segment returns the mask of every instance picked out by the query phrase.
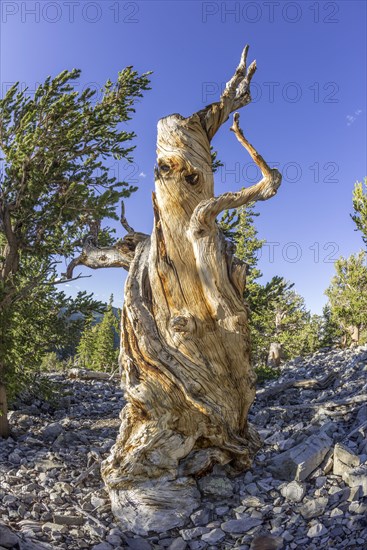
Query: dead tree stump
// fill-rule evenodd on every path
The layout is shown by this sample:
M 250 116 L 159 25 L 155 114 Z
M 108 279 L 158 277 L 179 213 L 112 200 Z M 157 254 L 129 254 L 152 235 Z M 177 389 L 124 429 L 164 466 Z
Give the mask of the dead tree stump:
M 229 192 L 215 197 L 210 142 L 216 132 L 234 111 L 250 103 L 250 81 L 256 69 L 255 61 L 247 68 L 246 62 L 248 47 L 246 47 L 236 72 L 225 88 L 220 100 L 187 118 L 174 114 L 158 121 L 156 190 L 153 195 L 154 227 L 151 237 L 134 232 L 128 225 L 129 235 L 113 249 L 94 249 L 90 243 L 72 266 L 82 263 L 91 267 L 120 264 L 129 270 L 123 307 L 121 360 L 126 374 L 126 405 L 121 414 L 122 423 L 118 438 L 102 468 L 102 474 L 111 498 L 113 511 L 125 528 L 143 535 L 150 530 L 163 531 L 182 525 L 200 502 L 195 478 L 216 464 L 224 465 L 234 475 L 248 468 L 259 445 L 259 438 L 246 419 L 254 398 L 256 377 L 250 363 L 250 342 L 247 307 L 243 298 L 245 283 L 245 265 L 233 258 L 215 220 L 224 210 L 241 206 L 251 201 L 265 200 L 275 195 L 281 181 L 279 171 L 270 168 L 244 136 L 239 126 L 237 112 L 231 129 L 261 170 L 263 177 L 259 183 L 238 192 Z

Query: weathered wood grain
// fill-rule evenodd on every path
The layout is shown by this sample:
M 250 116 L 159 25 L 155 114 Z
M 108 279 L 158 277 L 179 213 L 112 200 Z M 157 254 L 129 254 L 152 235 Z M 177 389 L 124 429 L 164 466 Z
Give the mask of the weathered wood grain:
M 108 459 L 102 464 L 102 474 L 111 497 L 114 513 L 126 527 L 142 535 L 150 529 L 178 527 L 197 505 L 199 496 L 193 478 L 217 464 L 226 465 L 227 471 L 235 474 L 249 467 L 261 441 L 246 419 L 255 395 L 255 376 L 250 361 L 250 341 L 247 306 L 244 302 L 245 266 L 233 260 L 215 219 L 224 209 L 237 207 L 254 200 L 266 200 L 276 193 L 281 181 L 279 171 L 270 168 L 242 134 L 236 113 L 232 129 L 262 171 L 263 178 L 258 184 L 235 193 L 228 193 L 215 197 L 210 142 L 214 134 L 232 112 L 250 102 L 250 83 L 257 65 L 246 66 L 247 46 L 234 76 L 229 82 L 220 101 L 187 118 L 174 114 L 158 121 L 157 162 L 153 199 L 154 223 L 152 235 L 135 243 L 133 251 L 124 252 L 129 269 L 122 318 L 122 349 L 120 359 L 126 374 L 126 398 L 128 403 L 122 412 L 120 433 Z

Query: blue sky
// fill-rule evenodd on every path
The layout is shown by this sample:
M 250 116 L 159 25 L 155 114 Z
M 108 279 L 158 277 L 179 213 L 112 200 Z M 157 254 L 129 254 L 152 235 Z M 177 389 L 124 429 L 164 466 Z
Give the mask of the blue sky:
M 258 205 L 257 225 L 260 236 L 268 241 L 258 262 L 266 280 L 278 273 L 293 282 L 311 310 L 320 313 L 325 300 L 323 293 L 333 273 L 333 261 L 341 255 L 347 256 L 362 248 L 363 243 L 350 218 L 354 182 L 366 176 L 366 3 L 362 1 L 298 1 L 188 2 L 152 1 L 132 2 L 115 0 L 91 1 L 1 1 L 1 53 L 0 78 L 2 91 L 17 80 L 33 89 L 49 75 L 54 76 L 65 69 L 80 68 L 82 73 L 79 87 L 94 86 L 99 89 L 108 78 L 115 79 L 119 70 L 130 64 L 139 72 L 152 71 L 152 88 L 139 103 L 130 127 L 137 133 L 134 165 L 129 166 L 122 162 L 115 165 L 119 176 L 139 186 L 139 191 L 125 203 L 129 223 L 137 230 L 150 233 L 152 226 L 151 193 L 154 187 L 153 174 L 157 120 L 175 111 L 187 116 L 218 98 L 223 85 L 231 77 L 246 43 L 250 44 L 249 58 L 257 60 L 258 70 L 254 78 L 253 103 L 241 111 L 241 125 L 245 134 L 269 163 L 283 171 L 283 184 L 276 197 Z M 216 176 L 216 194 L 257 182 L 258 175 L 246 153 L 229 130 L 230 121 L 214 137 L 213 145 L 225 166 Z M 80 269 L 93 277 L 72 283 L 65 289 L 73 293 L 77 288 L 95 292 L 100 299 L 107 300 L 112 291 L 117 305 L 121 305 L 126 272 L 116 269 L 92 271 Z

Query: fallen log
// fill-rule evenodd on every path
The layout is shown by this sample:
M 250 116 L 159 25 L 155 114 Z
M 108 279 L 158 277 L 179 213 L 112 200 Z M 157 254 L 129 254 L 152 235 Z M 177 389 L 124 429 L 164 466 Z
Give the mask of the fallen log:
M 72 379 L 87 380 L 106 380 L 119 379 L 120 377 L 119 373 L 115 374 L 107 373 L 105 372 L 95 371 L 88 369 L 73 368 L 68 371 L 68 377 Z
M 291 388 L 314 389 L 322 390 L 326 388 L 337 379 L 337 373 L 330 373 L 320 379 L 303 379 L 293 380 L 277 384 L 267 389 L 259 390 L 257 393 L 257 397 L 260 398 L 276 395 L 286 390 Z
M 367 401 L 367 394 L 361 394 L 356 396 L 338 401 L 321 401 L 317 403 L 304 403 L 295 405 L 275 406 L 268 406 L 269 409 L 274 410 L 278 410 L 282 411 L 291 410 L 316 409 L 327 408 L 342 407 L 364 402 Z

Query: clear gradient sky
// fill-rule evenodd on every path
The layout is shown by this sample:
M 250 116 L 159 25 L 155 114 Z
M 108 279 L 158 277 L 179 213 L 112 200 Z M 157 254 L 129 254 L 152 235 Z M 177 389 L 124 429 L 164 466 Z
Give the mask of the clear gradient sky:
M 241 125 L 246 135 L 268 162 L 283 171 L 283 184 L 276 197 L 258 205 L 259 217 L 256 222 L 260 237 L 267 240 L 259 264 L 266 281 L 278 273 L 293 282 L 311 310 L 319 314 L 326 299 L 323 293 L 333 273 L 333 261 L 341 255 L 347 256 L 362 248 L 363 243 L 350 218 L 353 185 L 367 174 L 366 157 L 366 2 L 361 0 L 335 1 L 250 1 L 234 2 L 168 1 L 68 0 L 13 1 L 1 0 L 1 49 L 0 80 L 3 93 L 16 80 L 32 90 L 49 75 L 54 76 L 65 69 L 79 68 L 83 71 L 79 87 L 94 86 L 99 89 L 108 78 L 114 80 L 119 70 L 131 64 L 140 72 L 152 70 L 152 88 L 138 104 L 136 114 L 129 125 L 136 133 L 135 164 L 128 166 L 124 161 L 116 164 L 119 177 L 138 185 L 140 190 L 125 203 L 129 223 L 137 230 L 150 233 L 152 226 L 151 193 L 154 187 L 153 174 L 155 155 L 156 126 L 158 119 L 174 112 L 187 116 L 219 98 L 220 90 L 233 73 L 245 44 L 250 43 L 249 59 L 257 59 L 258 70 L 254 78 L 253 103 L 241 111 Z M 214 138 L 213 145 L 225 166 L 216 176 L 216 193 L 234 190 L 256 182 L 259 176 L 250 160 L 229 130 L 230 120 Z M 113 292 L 115 305 L 121 305 L 126 272 L 119 269 L 100 270 L 96 272 L 80 269 L 93 277 L 72 283 L 63 290 L 73 293 L 80 289 L 93 290 L 99 299 L 106 300 Z

